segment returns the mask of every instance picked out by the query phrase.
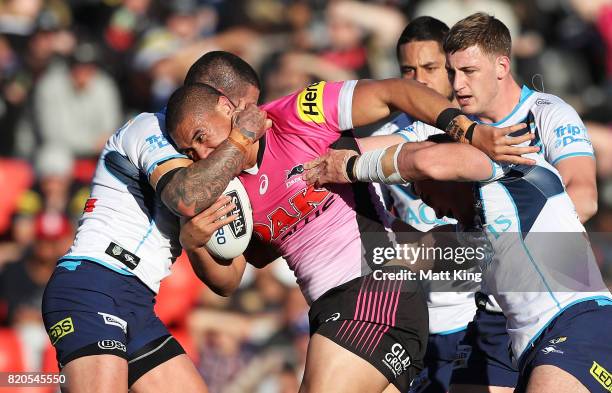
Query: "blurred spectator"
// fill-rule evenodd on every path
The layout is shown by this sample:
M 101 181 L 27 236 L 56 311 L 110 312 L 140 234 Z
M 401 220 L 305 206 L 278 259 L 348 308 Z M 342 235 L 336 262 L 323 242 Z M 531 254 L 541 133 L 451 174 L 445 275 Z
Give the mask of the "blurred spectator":
M 96 156 L 101 150 L 109 135 L 118 127 L 121 120 L 121 103 L 116 83 L 97 65 L 101 58 L 100 48 L 90 42 L 83 42 L 76 48 L 67 65 L 59 62 L 52 65 L 41 78 L 34 97 L 34 112 L 41 134 L 43 144 L 59 144 L 65 146 L 74 156 L 85 157 Z
M 33 239 L 34 229 L 34 216 L 43 212 L 48 213 L 58 213 L 66 216 L 72 224 L 76 224 L 81 215 L 86 201 L 89 196 L 89 186 L 78 182 L 73 177 L 74 162 L 71 152 L 61 145 L 48 145 L 38 151 L 35 160 L 35 169 L 37 180 L 33 187 L 21 195 L 15 211 L 13 223 L 13 240 L 23 248 L 30 245 Z
M 42 322 L 40 311 L 43 291 L 50 276 L 54 269 L 58 259 L 67 251 L 72 241 L 73 229 L 68 219 L 64 215 L 56 213 L 43 213 L 35 217 L 35 241 L 30 254 L 24 255 L 22 259 L 7 265 L 0 275 L 0 299 L 6 306 L 7 313 L 3 319 L 6 324 L 14 325 L 29 321 Z

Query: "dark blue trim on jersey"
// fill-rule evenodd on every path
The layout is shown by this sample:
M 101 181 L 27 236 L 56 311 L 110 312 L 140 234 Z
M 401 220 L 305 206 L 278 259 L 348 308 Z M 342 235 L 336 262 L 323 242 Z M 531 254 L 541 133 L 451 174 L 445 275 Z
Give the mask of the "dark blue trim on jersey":
M 590 152 L 577 152 L 573 153 L 569 153 L 561 156 L 555 159 L 551 164 L 554 165 L 560 161 L 567 158 L 582 156 L 595 158 L 594 154 Z
M 558 176 L 550 170 L 540 166 L 526 166 L 520 165 L 512 167 L 504 177 L 499 180 L 500 184 L 504 185 L 517 209 L 517 215 L 519 220 L 523 239 L 531 229 L 540 212 L 550 197 L 560 194 L 564 192 L 564 188 Z
M 561 308 L 560 303 L 554 294 L 547 282 L 544 276 L 539 268 L 527 246 L 524 241 L 524 236 L 525 232 L 523 232 L 521 224 L 521 220 L 519 218 L 518 225 L 519 232 L 523 234 L 522 236 L 519 236 L 521 243 L 529 259 L 539 276 L 546 288 L 549 294 L 553 300 L 556 304 L 558 308 Z M 504 185 L 500 183 L 501 188 L 506 192 L 515 210 L 515 215 L 518 219 L 519 215 L 518 208 L 513 197 L 508 190 Z
M 391 123 L 397 126 L 399 130 L 395 132 L 400 131 L 412 125 L 415 121 L 405 113 L 402 113 L 399 115 L 391 121 Z
M 139 207 L 148 218 L 149 222 L 153 222 L 153 215 L 155 204 L 155 193 L 147 178 L 134 164 L 130 162 L 128 158 L 115 151 L 110 151 L 103 157 L 104 166 L 112 176 L 113 176 L 119 181 L 126 185 L 129 193 L 133 196 Z
M 506 121 L 519 110 L 522 105 L 534 92 L 534 91 L 525 86 L 522 86 L 520 98 L 517 104 L 510 113 L 501 120 L 497 122 L 493 123 L 487 123 L 475 117 L 476 122 L 493 126 L 497 126 L 504 123 Z

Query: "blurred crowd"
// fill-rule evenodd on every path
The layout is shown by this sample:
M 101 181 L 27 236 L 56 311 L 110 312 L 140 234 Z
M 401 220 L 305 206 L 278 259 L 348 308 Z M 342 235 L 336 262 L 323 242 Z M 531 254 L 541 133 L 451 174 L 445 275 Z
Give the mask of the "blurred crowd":
M 0 247 L 0 370 L 56 370 L 54 355 L 41 322 L 40 307 L 42 292 L 57 260 L 71 244 L 78 219 L 85 206 L 96 159 L 109 135 L 136 113 L 161 110 L 193 61 L 209 50 L 228 50 L 246 59 L 259 73 L 263 87 L 262 102 L 267 102 L 317 81 L 400 76 L 395 56 L 396 41 L 409 19 L 426 14 L 451 24 L 478 10 L 493 14 L 509 26 L 513 39 L 514 71 L 518 80 L 531 88 L 560 96 L 580 112 L 592 139 L 598 160 L 599 212 L 586 226 L 594 235 L 594 246 L 606 277 L 612 277 L 612 105 L 612 0 L 381 0 L 377 1 L 263 0 L 0 0 Z M 237 294 L 229 298 L 219 298 L 197 281 L 184 257 L 173 266 L 173 275 L 163 283 L 156 311 L 187 350 L 208 383 L 211 392 L 296 392 L 304 365 L 308 334 L 307 306 L 282 260 L 261 270 L 251 270 Z M 363 136 L 369 130 L 357 130 Z

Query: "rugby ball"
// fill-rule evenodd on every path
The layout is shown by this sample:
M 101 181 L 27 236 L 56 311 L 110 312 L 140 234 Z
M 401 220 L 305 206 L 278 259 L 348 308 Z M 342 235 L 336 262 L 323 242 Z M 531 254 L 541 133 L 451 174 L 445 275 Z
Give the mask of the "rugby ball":
M 253 220 L 251 204 L 246 191 L 244 187 L 238 178 L 234 178 L 228 185 L 223 194 L 229 196 L 235 205 L 234 210 L 230 213 L 237 214 L 237 218 L 232 222 L 216 230 L 206 245 L 206 249 L 215 257 L 226 260 L 232 259 L 242 254 L 246 249 L 250 241 L 253 230 Z

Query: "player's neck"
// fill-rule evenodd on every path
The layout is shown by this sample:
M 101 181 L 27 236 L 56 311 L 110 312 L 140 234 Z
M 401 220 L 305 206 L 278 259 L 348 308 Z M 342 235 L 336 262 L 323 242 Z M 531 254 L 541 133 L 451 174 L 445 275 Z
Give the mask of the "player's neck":
M 521 95 L 521 87 L 515 82 L 513 78 L 509 78 L 500 84 L 500 89 L 498 93 L 486 110 L 478 116 L 480 120 L 486 123 L 497 123 L 504 119 L 512 113 L 512 112 L 519 103 Z

